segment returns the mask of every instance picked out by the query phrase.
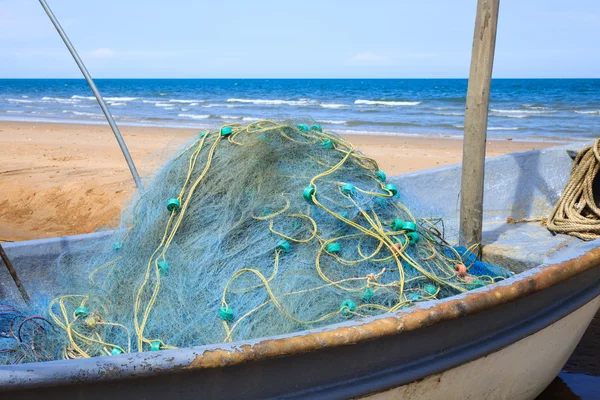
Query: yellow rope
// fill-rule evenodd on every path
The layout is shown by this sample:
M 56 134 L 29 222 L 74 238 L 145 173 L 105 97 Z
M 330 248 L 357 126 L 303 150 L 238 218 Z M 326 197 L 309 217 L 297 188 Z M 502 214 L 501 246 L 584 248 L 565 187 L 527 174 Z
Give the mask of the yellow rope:
M 324 168 L 322 172 L 306 179 L 314 191 L 311 199 L 313 206 L 307 205 L 305 212 L 297 211 L 290 212 L 291 202 L 283 196 L 285 204 L 278 210 L 262 216 L 251 216 L 255 220 L 268 222 L 268 228 L 271 233 L 292 243 L 305 244 L 313 242 L 318 246 L 314 263 L 315 271 L 324 284 L 313 287 L 276 295 L 271 286 L 279 274 L 282 251 L 275 248 L 273 266 L 268 278 L 256 268 L 241 268 L 232 275 L 225 285 L 221 301 L 224 308 L 229 309 L 227 301 L 228 294 L 244 293 L 254 290 L 265 290 L 268 299 L 231 322 L 223 319 L 222 324 L 225 332 L 224 341 L 232 341 L 234 333 L 243 321 L 270 304 L 285 318 L 302 325 L 313 325 L 343 314 L 363 317 L 374 311 L 393 312 L 411 303 L 406 292 L 417 294 L 423 299 L 436 299 L 443 287 L 464 293 L 467 281 L 458 279 L 453 265 L 460 262 L 461 257 L 451 246 L 453 257 L 449 257 L 435 246 L 441 233 L 430 220 L 416 220 L 407 208 L 398 201 L 390 202 L 400 215 L 406 215 L 410 221 L 423 226 L 422 240 L 426 243 L 415 259 L 408 254 L 409 239 L 405 230 L 394 231 L 389 228 L 389 221 L 382 221 L 374 209 L 364 210 L 353 196 L 341 192 L 342 182 L 331 180 L 330 176 L 354 165 L 369 171 L 365 176 L 375 181 L 381 190 L 377 192 L 354 187 L 361 195 L 392 198 L 393 194 L 372 174 L 379 169 L 375 161 L 357 152 L 349 141 L 320 131 L 296 132 L 303 140 L 293 138 L 291 127 L 267 120 L 255 122 L 244 127 L 238 124 L 230 125 L 232 132 L 226 139 L 231 144 L 242 146 L 258 145 L 264 139 L 256 139 L 266 132 L 279 134 L 282 138 L 296 143 L 310 145 L 328 140 L 333 143 L 332 151 L 339 153 L 340 159 L 333 165 L 316 157 L 308 156 L 312 161 Z M 181 206 L 179 210 L 172 211 L 166 222 L 162 238 L 148 260 L 133 306 L 135 337 L 138 351 L 143 351 L 154 342 L 160 343 L 160 348 L 175 348 L 157 339 L 147 339 L 145 331 L 154 306 L 160 293 L 161 277 L 159 262 L 165 262 L 167 253 L 185 217 L 194 193 L 209 171 L 217 148 L 224 138 L 217 132 L 208 132 L 189 146 L 174 159 L 180 158 L 184 153 L 189 155 L 187 175 L 177 196 Z M 131 335 L 124 325 L 99 319 L 93 328 L 82 325 L 80 318 L 70 314 L 70 309 L 88 302 L 87 296 L 69 295 L 55 299 L 49 307 L 52 320 L 68 334 L 69 348 L 64 350 L 65 357 L 89 357 L 100 352 L 110 354 L 110 348 L 131 353 Z M 333 288 L 350 293 L 372 290 L 383 290 L 396 295 L 396 302 L 389 307 L 367 302 L 352 309 L 341 307 L 309 320 L 302 320 L 285 308 L 281 301 L 291 296 L 301 296 L 306 293 Z M 364 276 L 336 279 L 324 262 L 325 257 L 351 269 L 364 262 L 372 262 L 377 264 L 392 263 Z M 332 216 L 355 232 L 325 239 L 314 217 L 315 207 Z M 298 219 L 309 234 L 296 237 L 275 229 L 275 220 Z M 104 341 L 102 327 L 124 329 L 129 342 L 123 347 Z M 327 250 L 329 244 L 354 241 L 358 255 L 351 260 Z M 337 200 L 318 193 L 321 183 L 338 186 L 345 203 L 341 205 Z M 329 208 L 319 201 L 320 198 L 346 209 L 356 211 L 360 223 Z M 414 284 L 421 280 L 437 283 L 435 294 L 418 287 L 406 289 L 408 283 Z M 123 258 L 117 257 L 91 272 L 90 281 L 95 284 L 94 277 L 101 271 L 112 266 L 111 271 Z M 258 279 L 259 283 L 245 287 L 234 287 L 234 282 L 248 274 Z M 410 267 L 422 274 L 409 279 L 405 276 L 405 267 Z M 422 265 L 423 260 L 432 263 L 439 269 L 437 275 Z M 378 282 L 384 274 L 398 275 L 390 282 Z M 201 172 L 191 180 L 201 158 L 204 163 Z M 500 277 L 477 277 L 486 282 L 493 282 Z M 373 249 L 365 250 L 365 240 L 373 241 Z M 215 138 L 206 153 L 206 142 Z M 61 313 L 54 313 L 57 304 Z M 255 190 L 260 191 L 261 181 Z

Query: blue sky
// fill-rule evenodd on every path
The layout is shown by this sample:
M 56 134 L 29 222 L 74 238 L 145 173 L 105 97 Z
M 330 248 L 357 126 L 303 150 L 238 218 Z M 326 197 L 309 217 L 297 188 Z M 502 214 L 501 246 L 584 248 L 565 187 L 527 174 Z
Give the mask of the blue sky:
M 47 0 L 94 77 L 101 78 L 350 78 L 354 77 L 393 78 L 465 78 L 468 74 L 476 0 L 315 1 L 311 0 L 292 1 L 240 0 L 218 1 L 186 0 L 110 0 L 94 1 L 72 0 Z M 572 1 L 538 0 L 502 0 L 501 4 L 494 73 L 497 78 L 600 77 L 600 2 L 589 0 Z M 0 0 L 0 78 L 31 77 L 77 78 L 81 75 L 56 32 L 36 0 Z

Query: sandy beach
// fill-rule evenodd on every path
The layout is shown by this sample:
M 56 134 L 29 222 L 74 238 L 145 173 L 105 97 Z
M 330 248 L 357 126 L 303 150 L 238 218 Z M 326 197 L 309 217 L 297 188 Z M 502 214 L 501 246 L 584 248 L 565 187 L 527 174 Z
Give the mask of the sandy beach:
M 0 241 L 15 241 L 92 232 L 115 223 L 119 219 L 121 209 L 135 190 L 129 171 L 110 128 L 104 125 L 9 122 L 0 122 L 0 144 L 3 150 L 0 155 Z M 462 162 L 462 141 L 439 136 L 423 137 L 376 136 L 348 135 L 348 139 L 361 151 L 377 160 L 383 170 L 392 175 Z M 122 131 L 141 175 L 146 177 L 198 130 L 123 126 Z M 557 145 L 561 142 L 529 142 L 502 139 L 489 141 L 487 157 Z

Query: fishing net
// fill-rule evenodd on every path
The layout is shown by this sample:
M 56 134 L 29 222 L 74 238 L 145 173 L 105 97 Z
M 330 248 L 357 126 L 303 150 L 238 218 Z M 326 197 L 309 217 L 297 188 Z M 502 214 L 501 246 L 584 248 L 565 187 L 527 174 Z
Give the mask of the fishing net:
M 467 248 L 455 248 L 445 241 L 442 219 L 417 217 L 403 204 L 402 188 L 390 183 L 375 161 L 356 151 L 348 141 L 315 125 L 288 125 L 270 121 L 259 121 L 246 126 L 232 125 L 201 133 L 165 164 L 124 214 L 119 230 L 84 250 L 64 253 L 56 263 L 60 283 L 54 283 L 55 299 L 38 299 L 26 314 L 6 305 L 0 311 L 0 330 L 5 332 L 2 351 L 4 363 L 77 358 L 184 347 L 278 335 L 399 310 L 417 302 L 447 297 L 498 281 L 511 275 L 507 270 L 480 262 Z

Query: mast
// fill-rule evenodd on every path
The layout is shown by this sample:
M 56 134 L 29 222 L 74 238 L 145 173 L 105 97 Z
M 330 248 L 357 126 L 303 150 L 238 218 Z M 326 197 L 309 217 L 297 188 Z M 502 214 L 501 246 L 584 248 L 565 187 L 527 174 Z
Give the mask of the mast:
M 478 0 L 466 103 L 464 129 L 463 155 L 461 187 L 460 222 L 459 244 L 467 247 L 477 245 L 476 254 L 481 252 L 484 187 L 485 157 L 489 100 L 497 27 L 499 4 L 499 0 Z
M 83 62 L 48 5 L 45 0 L 38 0 L 50 19 L 75 61 L 85 78 L 104 114 L 113 132 L 125 158 L 134 180 L 137 187 L 141 189 L 142 185 L 141 180 L 134 163 L 129 152 L 126 144 L 118 127 L 114 120 L 112 115 Z

